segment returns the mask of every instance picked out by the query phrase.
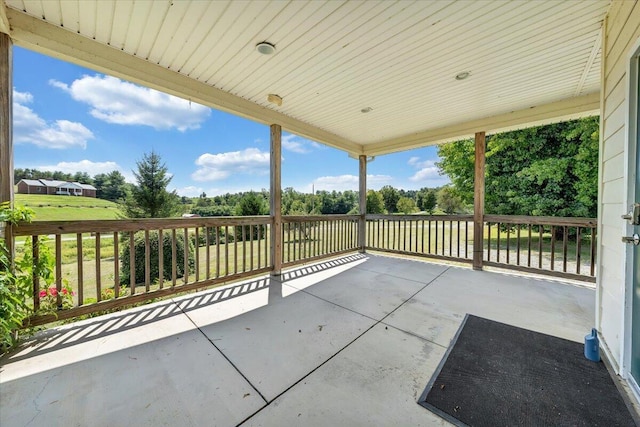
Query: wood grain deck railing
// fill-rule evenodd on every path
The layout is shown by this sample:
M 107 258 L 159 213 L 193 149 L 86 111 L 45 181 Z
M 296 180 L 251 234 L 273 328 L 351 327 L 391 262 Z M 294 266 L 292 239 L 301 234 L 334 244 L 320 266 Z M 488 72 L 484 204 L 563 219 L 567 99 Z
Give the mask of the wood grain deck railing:
M 357 240 L 359 215 L 319 215 L 315 216 L 284 216 L 282 229 L 283 237 L 283 266 L 290 266 L 351 252 L 359 249 Z
M 366 249 L 460 262 L 471 263 L 473 254 L 473 215 L 366 215 Z
M 520 271 L 538 273 L 554 276 L 591 282 L 595 282 L 596 274 L 596 240 L 597 218 L 575 218 L 527 216 L 484 215 L 485 225 L 484 265 L 501 267 Z
M 485 215 L 483 235 L 483 265 L 491 266 L 591 282 L 595 282 L 596 236 L 597 220 L 590 218 Z M 366 249 L 467 263 L 472 262 L 473 246 L 473 215 L 366 215 Z
M 33 259 L 37 261 L 40 255 L 38 242 L 46 236 L 53 236 L 51 247 L 55 261 L 55 282 L 48 287 L 55 288 L 58 309 L 55 313 L 37 314 L 30 319 L 30 325 L 36 325 L 120 307 L 266 272 L 271 270 L 269 233 L 271 218 L 267 216 L 252 217 L 234 217 L 126 220 L 75 221 L 35 222 L 14 227 L 13 234 L 18 242 L 23 235 L 30 239 Z M 41 307 L 41 280 L 34 274 L 33 281 L 33 306 L 36 311 Z M 74 295 L 72 308 L 63 308 L 62 294 L 68 287 Z M 130 265 L 128 277 L 123 277 L 123 263 Z M 179 254 L 179 239 L 184 243 L 184 250 Z M 136 273 L 141 267 L 144 272 L 141 276 Z M 93 252 L 93 257 L 86 255 Z
M 53 236 L 46 244 L 54 258 L 54 282 L 49 284 L 41 283 L 42 279 L 34 273 L 32 305 L 37 314 L 30 319 L 31 326 L 116 308 L 272 271 L 270 231 L 273 219 L 267 216 L 200 218 L 33 222 L 12 227 L 12 233 L 20 247 L 20 237 L 26 237 L 34 263 L 40 258 L 39 242 Z M 595 237 L 597 220 L 588 218 L 568 218 L 484 215 L 483 265 L 492 266 L 586 281 L 595 281 Z M 473 215 L 366 215 L 365 249 L 467 263 L 473 261 Z M 359 215 L 283 216 L 281 257 L 283 266 L 292 266 L 359 250 L 358 241 Z M 43 298 L 51 308 L 51 294 L 55 295 L 55 313 L 42 314 Z M 68 291 L 74 294 L 70 308 Z M 53 291 L 43 297 L 41 293 L 44 289 Z M 187 243 L 182 251 L 180 241 Z

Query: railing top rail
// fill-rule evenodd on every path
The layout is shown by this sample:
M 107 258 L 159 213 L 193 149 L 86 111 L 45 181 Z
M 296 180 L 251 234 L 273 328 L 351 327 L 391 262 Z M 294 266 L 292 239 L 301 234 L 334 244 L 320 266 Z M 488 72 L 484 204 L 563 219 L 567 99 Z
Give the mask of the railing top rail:
M 20 223 L 12 229 L 14 236 L 21 236 L 96 232 L 105 233 L 110 232 L 133 231 L 167 229 L 176 229 L 190 227 L 240 226 L 247 225 L 270 224 L 273 220 L 268 216 L 255 216 L 229 217 L 168 218 L 148 219 L 95 220 L 61 221 L 37 221 L 30 223 Z
M 343 220 L 348 219 L 355 220 L 360 218 L 360 215 L 338 214 L 330 214 L 326 215 L 287 215 L 282 217 L 284 222 L 296 222 L 319 221 Z
M 487 222 L 497 223 L 535 225 L 568 226 L 591 228 L 595 228 L 597 225 L 597 218 L 563 217 L 539 216 L 500 215 L 484 215 L 484 221 Z
M 375 214 L 367 214 L 366 217 L 367 220 L 376 220 L 383 219 L 397 221 L 425 220 L 438 221 L 473 221 L 473 215 L 404 215 Z

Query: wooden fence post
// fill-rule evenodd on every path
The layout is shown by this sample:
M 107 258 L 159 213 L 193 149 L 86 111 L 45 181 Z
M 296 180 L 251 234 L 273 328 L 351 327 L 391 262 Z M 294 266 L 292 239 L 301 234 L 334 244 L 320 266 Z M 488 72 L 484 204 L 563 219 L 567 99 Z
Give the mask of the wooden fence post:
M 14 197 L 13 160 L 12 121 L 12 94 L 13 90 L 12 75 L 12 41 L 8 34 L 0 33 L 0 203 L 9 202 L 13 208 Z M 5 241 L 11 257 L 13 260 L 14 248 L 14 239 L 11 225 L 7 223 L 5 226 L 4 235 Z
M 270 128 L 270 142 L 271 146 L 270 157 L 270 213 L 272 221 L 271 232 L 271 252 L 272 275 L 280 275 L 282 267 L 282 225 L 281 202 L 281 137 L 282 133 L 280 125 L 272 124 Z
M 367 185 L 366 181 L 367 169 L 367 155 L 359 155 L 359 210 L 360 216 L 358 226 L 358 243 L 360 253 L 365 253 L 366 239 L 366 197 Z
M 474 186 L 474 232 L 473 255 L 473 270 L 482 270 L 483 264 L 483 242 L 485 187 L 485 159 L 486 145 L 485 132 L 479 132 L 475 134 L 475 163 Z

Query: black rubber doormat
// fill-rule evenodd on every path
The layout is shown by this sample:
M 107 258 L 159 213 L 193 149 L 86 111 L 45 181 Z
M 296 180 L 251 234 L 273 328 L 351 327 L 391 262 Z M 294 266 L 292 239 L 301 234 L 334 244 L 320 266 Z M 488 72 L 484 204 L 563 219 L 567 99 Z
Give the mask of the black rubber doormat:
M 583 344 L 519 328 L 471 315 L 467 315 L 442 362 L 417 403 L 456 425 L 465 426 L 635 426 L 634 420 L 604 364 L 591 362 L 585 358 Z

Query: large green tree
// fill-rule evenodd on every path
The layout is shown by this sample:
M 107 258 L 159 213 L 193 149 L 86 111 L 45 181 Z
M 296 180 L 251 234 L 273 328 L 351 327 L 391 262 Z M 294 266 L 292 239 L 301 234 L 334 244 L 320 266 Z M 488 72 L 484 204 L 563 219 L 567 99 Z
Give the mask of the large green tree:
M 437 203 L 436 191 L 432 189 L 422 188 L 417 192 L 416 197 L 416 202 L 417 206 L 421 211 L 425 211 L 429 214 L 433 214 L 435 208 Z
M 491 136 L 487 138 L 485 192 L 485 208 L 487 213 L 515 215 L 584 216 L 596 217 L 598 138 L 598 117 L 584 119 L 525 129 Z M 470 140 L 465 140 L 439 146 L 438 153 L 441 160 L 438 164 L 442 172 L 448 175 L 463 203 L 473 203 L 474 163 L 474 143 Z
M 379 190 L 383 198 L 385 207 L 388 213 L 391 214 L 395 212 L 397 208 L 397 204 L 400 198 L 400 194 L 397 189 L 389 185 L 386 185 Z
M 368 214 L 384 214 L 384 201 L 381 194 L 373 189 L 367 191 L 366 198 L 366 210 Z
M 126 215 L 131 218 L 158 218 L 174 216 L 179 213 L 179 197 L 175 191 L 169 192 L 167 187 L 171 180 L 167 167 L 158 154 L 153 151 L 149 154 L 145 153 L 142 160 L 137 162 L 137 172 L 133 171 L 137 184 L 132 187 L 131 194 L 126 198 L 124 207 Z

